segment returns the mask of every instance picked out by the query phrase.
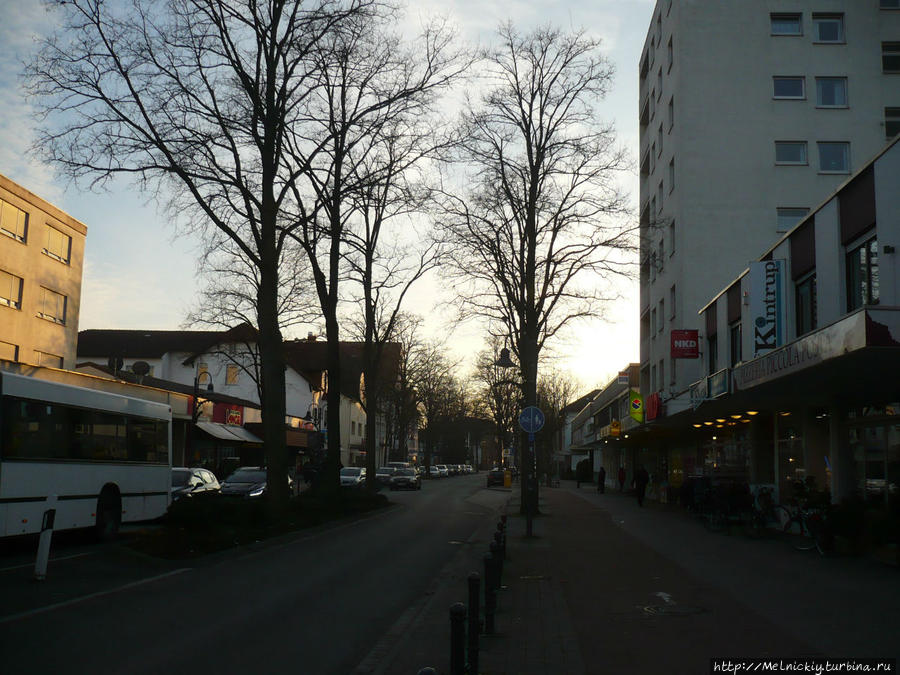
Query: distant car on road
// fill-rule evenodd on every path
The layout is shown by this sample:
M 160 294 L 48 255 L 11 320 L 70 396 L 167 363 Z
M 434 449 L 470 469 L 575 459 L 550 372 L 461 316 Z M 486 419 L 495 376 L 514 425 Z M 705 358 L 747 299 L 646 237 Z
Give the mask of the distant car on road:
M 394 491 L 402 489 L 408 489 L 417 490 L 421 489 L 421 479 L 415 470 L 411 468 L 398 469 L 391 477 L 390 482 L 390 489 Z
M 447 466 L 442 464 L 438 464 L 440 465 L 436 465 L 436 467 L 440 473 L 440 477 L 447 477 L 451 474 L 449 474 L 449 470 Z
M 341 487 L 351 487 L 360 488 L 365 484 L 366 476 L 366 469 L 359 467 L 345 467 L 340 470 L 340 483 Z
M 219 482 L 211 471 L 201 468 L 173 467 L 171 485 L 172 502 L 183 497 L 190 497 L 194 495 L 219 493 L 221 489 Z
M 257 498 L 262 496 L 266 493 L 267 483 L 267 471 L 265 467 L 240 467 L 224 480 L 221 484 L 221 494 L 225 496 L 231 496 L 249 498 Z M 286 477 L 290 488 L 293 482 L 291 478 Z
M 491 487 L 495 485 L 503 486 L 505 482 L 505 471 L 502 469 L 493 469 L 489 471 L 487 478 L 487 487 Z
M 387 486 L 391 486 L 391 477 L 399 470 L 391 466 L 386 466 L 377 469 L 375 476 L 376 480 L 380 485 Z

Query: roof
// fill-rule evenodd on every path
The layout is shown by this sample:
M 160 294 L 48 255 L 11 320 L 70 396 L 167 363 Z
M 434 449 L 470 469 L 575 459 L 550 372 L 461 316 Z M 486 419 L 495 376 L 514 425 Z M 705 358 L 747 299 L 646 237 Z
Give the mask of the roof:
M 167 353 L 176 352 L 200 352 L 221 339 L 224 331 L 145 330 L 127 330 L 93 329 L 80 331 L 78 335 L 77 356 L 83 358 L 118 356 L 126 356 L 130 358 L 160 358 Z
M 305 375 L 327 371 L 328 355 L 328 343 L 324 341 L 297 340 L 285 342 L 285 362 L 296 371 Z M 363 370 L 363 358 L 364 342 L 341 342 L 339 349 L 341 365 L 341 393 L 356 400 L 360 399 L 360 380 Z M 382 357 L 379 366 L 379 376 L 386 382 L 394 382 L 397 377 L 401 353 L 401 344 L 394 342 L 388 342 L 383 345 Z M 312 383 L 319 378 L 307 377 Z
M 601 389 L 594 389 L 589 393 L 581 397 L 580 398 L 564 407 L 561 412 L 564 414 L 573 413 L 578 413 L 600 393 Z

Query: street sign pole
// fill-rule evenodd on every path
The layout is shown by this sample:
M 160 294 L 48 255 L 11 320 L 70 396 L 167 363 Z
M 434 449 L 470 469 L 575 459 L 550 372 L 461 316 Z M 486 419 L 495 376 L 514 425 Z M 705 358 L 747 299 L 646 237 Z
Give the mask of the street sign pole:
M 525 506 L 526 518 L 526 537 L 533 537 L 533 519 L 537 505 L 537 467 L 535 447 L 535 434 L 544 426 L 545 417 L 542 411 L 535 406 L 529 406 L 522 411 L 519 418 L 520 427 L 528 434 L 528 440 L 529 456 L 522 459 L 529 464 L 529 471 L 526 472 L 527 478 L 525 489 L 526 502 Z

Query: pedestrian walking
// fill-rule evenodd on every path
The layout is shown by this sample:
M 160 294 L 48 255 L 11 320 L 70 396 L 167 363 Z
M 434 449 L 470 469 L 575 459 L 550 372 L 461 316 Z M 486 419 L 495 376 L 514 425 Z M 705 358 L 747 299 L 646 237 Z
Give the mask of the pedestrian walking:
M 643 465 L 641 465 L 635 474 L 634 482 L 639 506 L 643 506 L 644 497 L 647 486 L 649 482 L 649 475 Z
M 606 473 L 605 469 L 602 465 L 599 469 L 598 476 L 598 493 L 605 493 L 605 483 Z
M 626 472 L 624 466 L 621 466 L 618 471 L 618 481 L 620 489 L 620 492 L 623 492 L 626 479 Z

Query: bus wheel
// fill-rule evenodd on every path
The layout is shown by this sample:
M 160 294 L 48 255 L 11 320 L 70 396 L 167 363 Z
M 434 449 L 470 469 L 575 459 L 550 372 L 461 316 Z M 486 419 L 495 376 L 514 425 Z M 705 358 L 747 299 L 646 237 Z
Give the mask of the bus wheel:
M 104 488 L 98 500 L 95 530 L 99 541 L 111 541 L 115 539 L 118 533 L 121 522 L 121 499 L 118 493 L 114 489 Z

